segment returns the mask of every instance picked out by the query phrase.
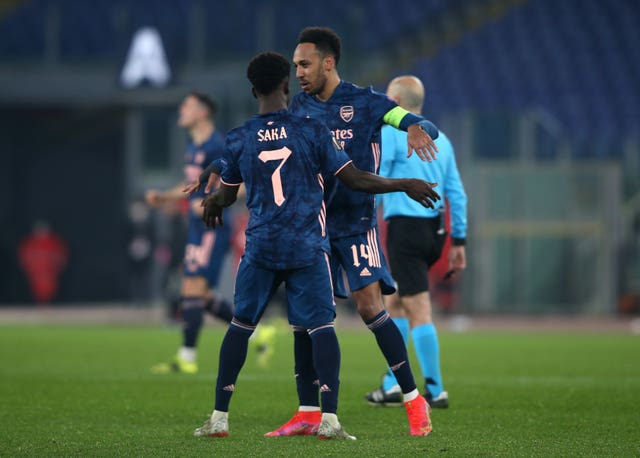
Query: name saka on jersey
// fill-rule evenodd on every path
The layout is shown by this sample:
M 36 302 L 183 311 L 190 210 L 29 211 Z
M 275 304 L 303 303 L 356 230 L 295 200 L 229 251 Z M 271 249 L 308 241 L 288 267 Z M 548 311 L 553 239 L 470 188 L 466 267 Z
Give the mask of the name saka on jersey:
M 282 126 L 278 128 L 278 127 L 266 129 L 259 129 L 257 132 L 258 142 L 261 142 L 277 140 L 288 138 L 286 130 L 284 126 Z M 273 121 L 269 121 L 268 125 L 269 124 L 273 124 Z

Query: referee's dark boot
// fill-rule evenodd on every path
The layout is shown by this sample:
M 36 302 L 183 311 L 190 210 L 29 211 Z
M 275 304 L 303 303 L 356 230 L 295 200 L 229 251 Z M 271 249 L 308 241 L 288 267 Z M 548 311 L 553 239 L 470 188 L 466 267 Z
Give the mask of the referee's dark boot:
M 399 407 L 403 405 L 403 396 L 399 385 L 395 385 L 390 389 L 385 391 L 382 383 L 381 386 L 375 390 L 366 394 L 365 399 L 369 404 L 377 406 L 388 406 Z M 383 375 L 383 381 L 387 374 Z
M 434 397 L 430 392 L 427 383 L 425 386 L 425 391 L 424 396 L 427 401 L 432 408 L 448 408 L 449 406 L 448 392 L 443 390 L 439 395 Z

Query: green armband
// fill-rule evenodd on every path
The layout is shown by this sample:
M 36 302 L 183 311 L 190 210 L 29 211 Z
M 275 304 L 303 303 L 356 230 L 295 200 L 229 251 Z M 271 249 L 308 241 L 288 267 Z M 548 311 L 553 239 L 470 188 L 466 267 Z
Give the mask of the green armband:
M 383 118 L 384 123 L 396 128 L 396 129 L 400 129 L 401 120 L 410 112 L 399 106 L 396 106 L 385 114 Z

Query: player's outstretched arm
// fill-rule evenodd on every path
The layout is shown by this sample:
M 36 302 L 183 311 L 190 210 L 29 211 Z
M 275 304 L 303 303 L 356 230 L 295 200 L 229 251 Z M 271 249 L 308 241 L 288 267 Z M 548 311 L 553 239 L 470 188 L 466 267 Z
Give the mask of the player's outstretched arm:
M 418 115 L 408 111 L 398 105 L 385 114 L 382 121 L 400 130 L 407 131 L 408 135 L 408 152 L 407 157 L 410 157 L 414 149 L 422 160 L 431 161 L 436 159 L 436 154 L 438 149 L 434 141 L 439 136 L 439 132 L 437 128 L 433 123 Z
M 207 183 L 205 189 L 205 193 L 209 194 L 214 187 L 218 180 L 222 169 L 222 159 L 217 159 L 209 164 L 203 171 L 195 182 L 185 185 L 182 191 L 189 196 L 196 192 L 201 188 L 202 184 Z
M 237 197 L 239 186 L 232 186 L 223 183 L 217 191 L 204 199 L 201 204 L 204 208 L 203 215 L 203 220 L 206 225 L 215 229 L 216 225 L 223 226 L 223 209 L 234 203 Z
M 189 197 L 199 190 L 202 184 L 199 180 L 197 180 L 190 184 L 185 184 L 185 185 L 182 191 L 184 193 Z
M 433 139 L 421 125 L 419 123 L 410 125 L 407 129 L 407 146 L 408 150 L 407 157 L 411 156 L 414 149 L 418 155 L 423 161 L 425 160 L 429 162 L 436 160 L 436 156 L 438 149 Z
M 433 189 L 437 186 L 437 183 L 430 183 L 423 180 L 411 178 L 387 178 L 363 171 L 355 167 L 353 163 L 349 163 L 337 173 L 337 177 L 346 185 L 353 190 L 377 194 L 402 191 L 425 207 L 430 208 L 434 208 L 434 203 L 440 199 L 440 195 Z
M 159 207 L 166 204 L 177 201 L 183 198 L 182 190 L 183 186 L 179 185 L 175 187 L 165 191 L 160 191 L 152 189 L 147 191 L 145 195 L 146 203 L 150 206 L 155 207 Z

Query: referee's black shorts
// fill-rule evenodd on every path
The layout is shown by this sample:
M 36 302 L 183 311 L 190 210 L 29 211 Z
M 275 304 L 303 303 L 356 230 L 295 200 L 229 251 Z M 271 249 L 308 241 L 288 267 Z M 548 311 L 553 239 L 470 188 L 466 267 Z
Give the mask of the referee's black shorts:
M 397 284 L 399 296 L 410 296 L 429 290 L 428 275 L 428 269 L 440 258 L 446 235 L 443 224 L 441 224 L 441 217 L 429 218 L 421 218 L 401 216 L 397 216 L 388 218 L 387 251 L 391 273 Z

